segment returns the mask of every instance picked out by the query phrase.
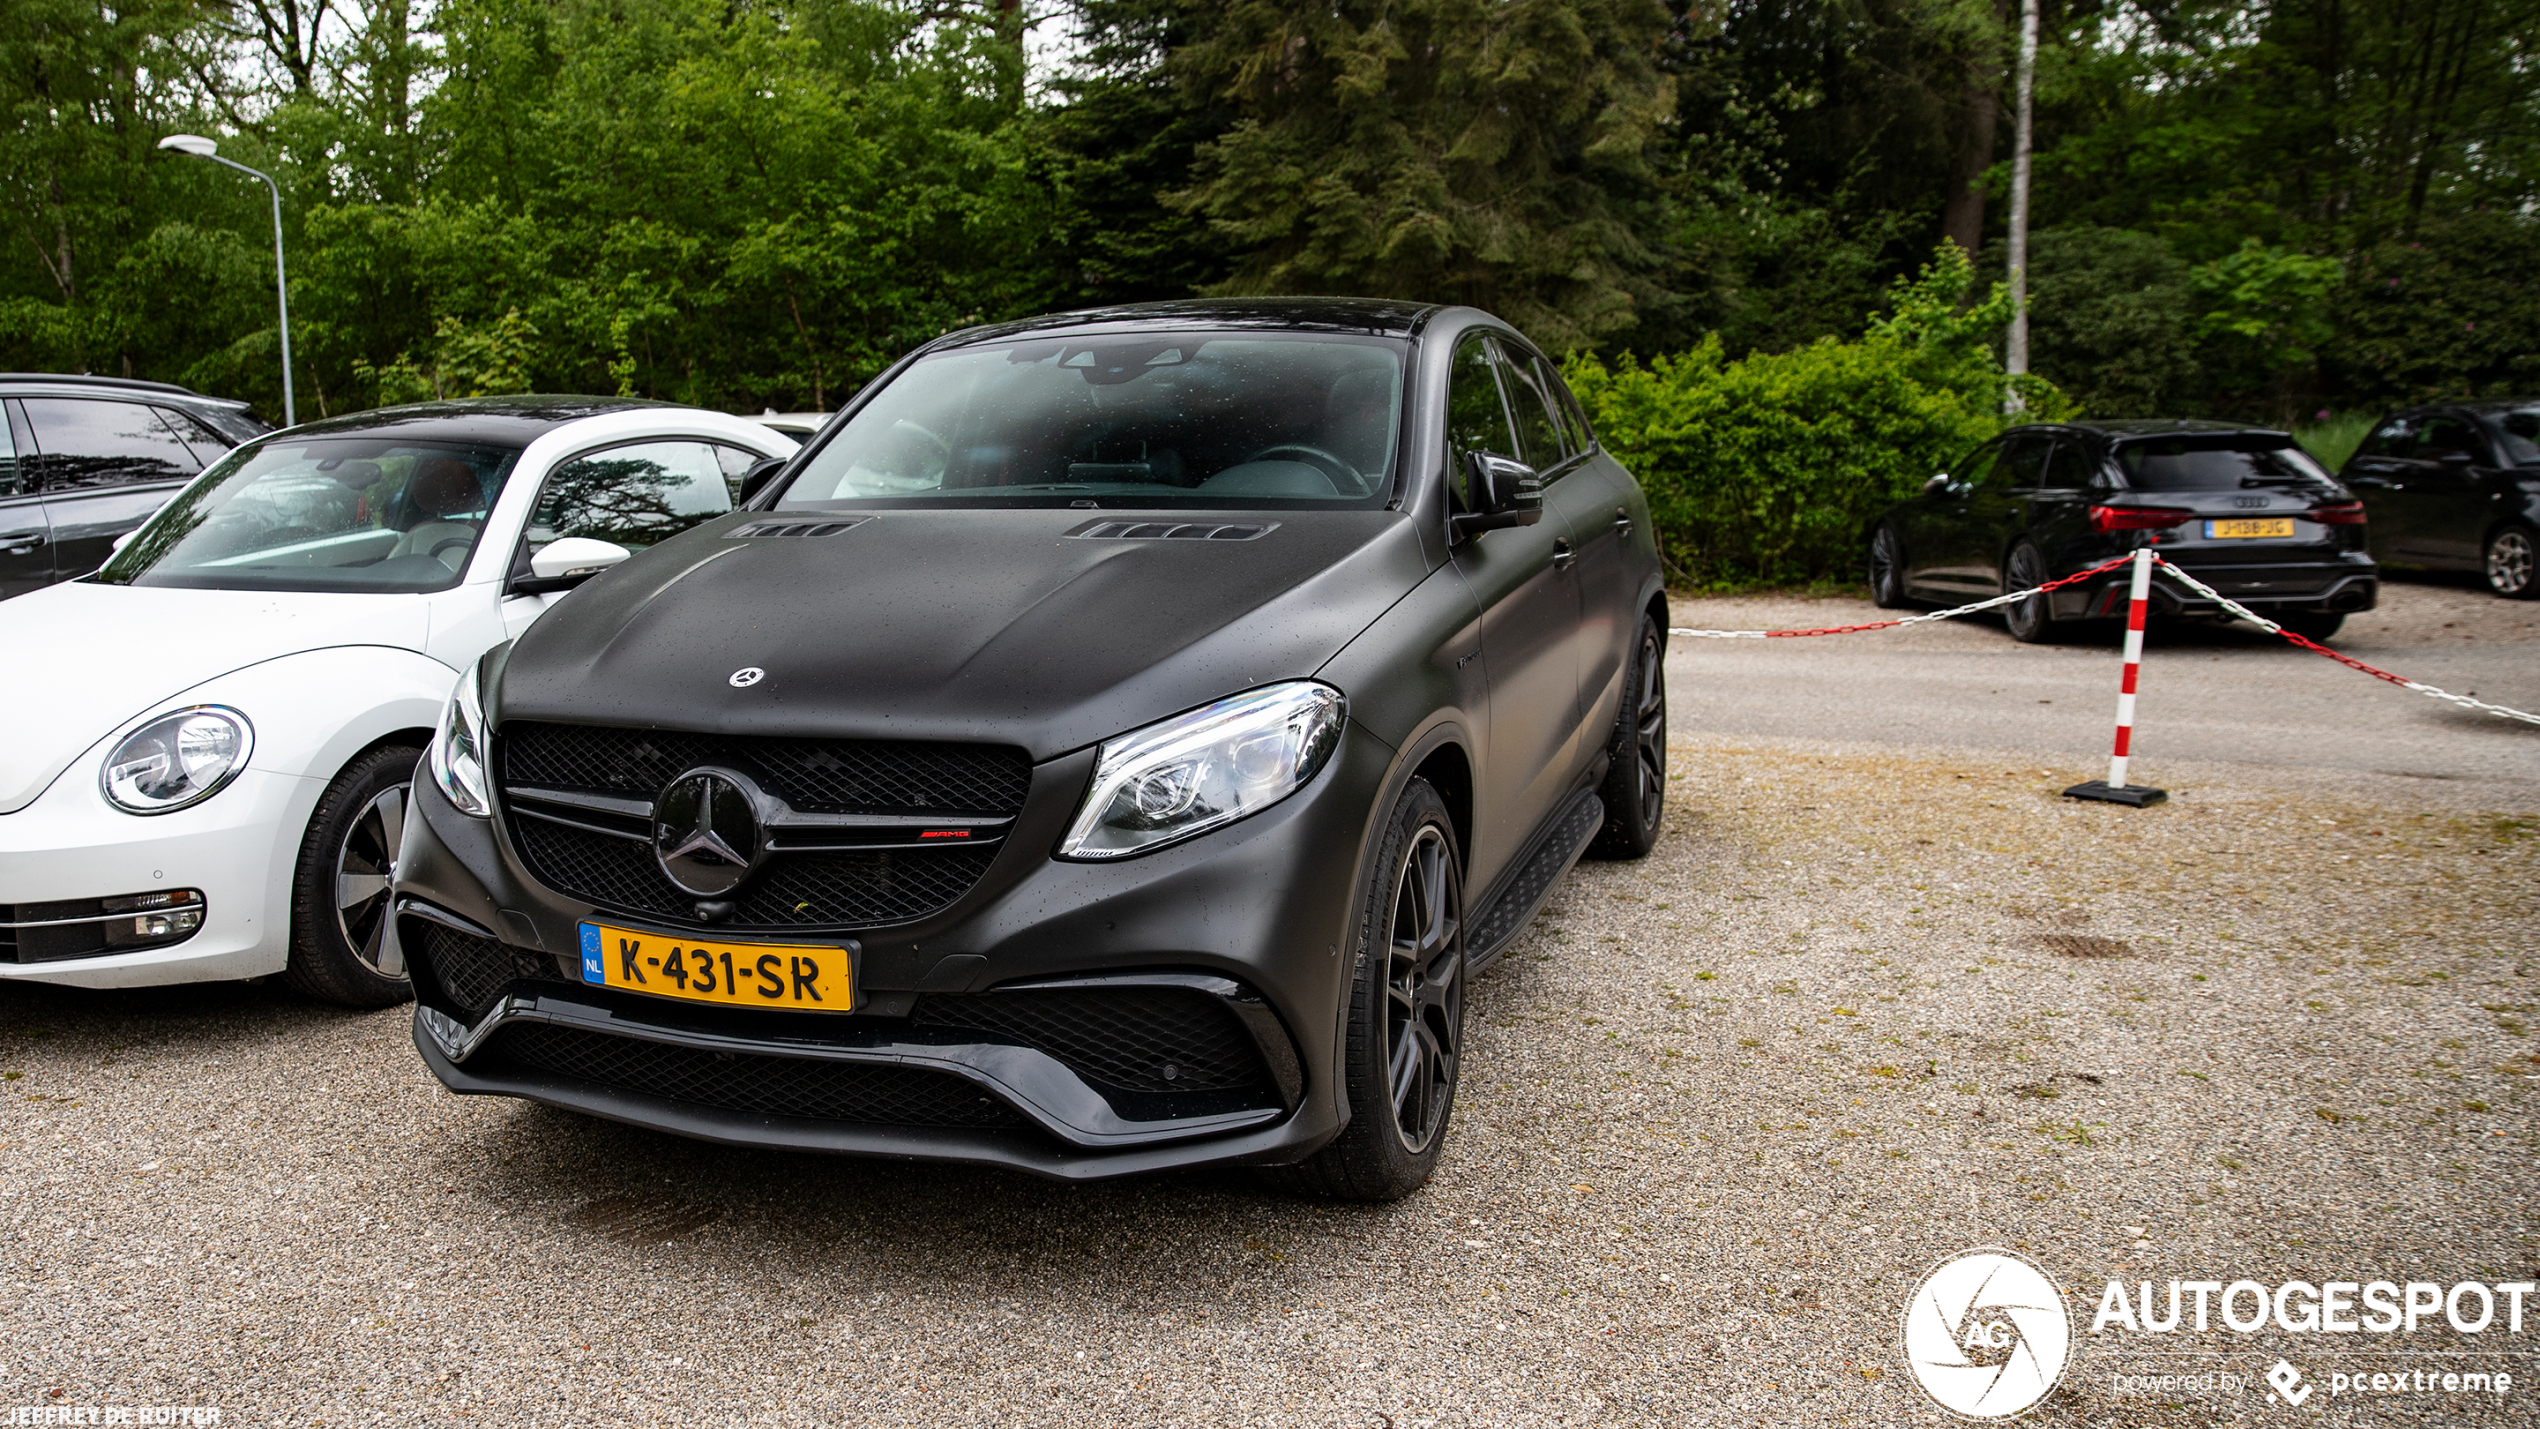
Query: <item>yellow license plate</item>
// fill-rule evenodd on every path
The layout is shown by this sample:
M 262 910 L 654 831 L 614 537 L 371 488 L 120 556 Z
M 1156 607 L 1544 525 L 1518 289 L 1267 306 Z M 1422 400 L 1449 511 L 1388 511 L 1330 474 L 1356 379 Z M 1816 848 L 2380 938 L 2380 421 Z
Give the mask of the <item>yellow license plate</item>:
M 582 981 L 589 984 L 689 1001 L 802 1011 L 850 1011 L 852 1002 L 852 966 L 848 950 L 834 946 L 776 945 L 699 940 L 593 923 L 581 923 Z
M 2205 533 L 2208 539 L 2255 539 L 2292 537 L 2296 523 L 2290 518 L 2245 518 L 2237 519 L 2212 520 L 2205 523 Z

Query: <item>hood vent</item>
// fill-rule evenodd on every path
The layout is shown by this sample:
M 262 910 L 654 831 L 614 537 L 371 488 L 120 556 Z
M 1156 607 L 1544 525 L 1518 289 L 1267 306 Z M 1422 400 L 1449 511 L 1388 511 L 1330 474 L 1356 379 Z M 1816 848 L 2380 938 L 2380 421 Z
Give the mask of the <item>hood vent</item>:
M 766 539 L 790 537 L 815 538 L 837 535 L 871 518 L 866 515 L 839 519 L 824 518 L 816 519 L 764 520 L 747 523 L 726 532 L 726 539 Z
M 1255 539 L 1276 528 L 1277 523 L 1226 524 L 1211 522 L 1183 523 L 1108 520 L 1091 522 L 1065 533 L 1073 537 L 1093 539 L 1145 539 L 1234 541 Z

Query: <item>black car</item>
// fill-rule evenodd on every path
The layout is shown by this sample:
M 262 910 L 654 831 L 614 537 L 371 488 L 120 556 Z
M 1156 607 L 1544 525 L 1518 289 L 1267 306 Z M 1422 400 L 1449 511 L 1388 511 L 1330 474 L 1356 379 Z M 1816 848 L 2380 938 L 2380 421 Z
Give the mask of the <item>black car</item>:
M 399 945 L 417 987 L 417 1047 L 441 1081 L 723 1142 L 996 1163 L 1074 1179 L 1214 1162 L 1270 1166 L 1297 1188 L 1366 1199 L 1404 1195 L 1434 1166 L 1457 1081 L 1467 980 L 1503 950 L 1582 851 L 1637 857 L 1657 837 L 1664 786 L 1664 595 L 1643 493 L 1597 441 L 1552 364 L 1509 328 L 1475 309 L 1335 299 L 1150 305 L 1079 313 L 948 335 L 884 373 L 731 517 L 709 522 L 589 581 L 460 681 L 417 788 L 395 882 Z
M 2392 414 L 2373 431 L 2339 474 L 2370 512 L 2374 552 L 2382 561 L 2432 569 L 2478 571 L 2496 595 L 2521 599 L 2540 597 L 2534 557 L 2540 553 L 2540 399 L 2515 399 L 2412 408 Z
M 2222 594 L 2312 640 L 2332 636 L 2348 613 L 2372 608 L 2377 599 L 2378 569 L 2365 550 L 2365 509 L 2285 432 L 2202 421 L 2118 420 L 2020 426 L 1983 445 L 1877 520 L 1869 539 L 1869 572 L 1874 602 L 1890 609 L 1925 602 L 1951 605 L 2034 587 L 2147 545 Z M 2126 614 L 2128 574 L 2121 570 L 2004 607 L 2008 631 L 2023 643 L 2049 639 L 2057 624 Z M 2171 582 L 2155 580 L 2152 613 L 2170 616 L 2220 614 L 2217 605 Z
M 118 538 L 133 530 L 199 471 L 242 442 L 271 429 L 239 402 L 211 398 L 171 384 L 88 376 L 0 373 L 0 406 L 5 406 L 7 442 L 0 445 L 0 600 L 93 571 L 105 561 Z

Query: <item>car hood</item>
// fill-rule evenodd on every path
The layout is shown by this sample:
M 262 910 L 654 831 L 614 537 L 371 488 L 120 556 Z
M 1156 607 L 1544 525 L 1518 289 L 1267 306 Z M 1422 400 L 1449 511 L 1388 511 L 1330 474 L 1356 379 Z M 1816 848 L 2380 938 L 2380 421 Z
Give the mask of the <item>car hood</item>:
M 1401 513 L 1363 510 L 1212 518 L 1273 527 L 1250 540 L 1088 538 L 1066 534 L 1089 523 L 1085 510 L 883 511 L 837 535 L 764 539 L 726 537 L 750 517 L 704 525 L 595 579 L 545 613 L 508 655 L 491 711 L 497 722 L 520 718 L 718 731 L 1008 743 L 1042 760 L 1252 686 L 1309 676 L 1428 574 L 1417 532 Z M 764 677 L 736 687 L 735 672 L 756 668 Z
M 150 708 L 222 674 L 285 655 L 335 645 L 387 645 L 421 649 L 428 629 L 427 603 L 422 596 L 186 590 L 65 582 L 0 603 L 0 667 L 6 667 L 16 697 L 0 702 L 0 815 L 31 804 L 83 752 Z

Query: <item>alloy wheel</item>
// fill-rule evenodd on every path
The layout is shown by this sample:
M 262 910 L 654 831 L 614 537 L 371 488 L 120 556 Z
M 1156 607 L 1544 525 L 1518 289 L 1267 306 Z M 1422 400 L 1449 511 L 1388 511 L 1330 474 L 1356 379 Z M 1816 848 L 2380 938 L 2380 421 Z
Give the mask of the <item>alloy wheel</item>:
M 2042 634 L 2048 622 L 2047 596 L 2039 593 L 2005 607 L 2006 624 L 2015 638 L 2025 641 L 2035 640 Z M 2043 584 L 2047 578 L 2043 559 L 2033 547 L 2024 544 L 2015 548 L 2006 562 L 2004 584 L 2005 592 L 2024 590 Z
M 2519 529 L 2506 529 L 2491 539 L 2486 552 L 2485 573 L 2491 590 L 2501 595 L 2520 596 L 2531 592 L 2534 577 L 2535 551 L 2531 534 Z
M 1898 539 L 1891 528 L 1881 525 L 1874 535 L 1871 548 L 1870 580 L 1876 604 L 1891 608 L 1902 599 L 1902 555 Z
M 1637 667 L 1640 676 L 1636 702 L 1634 752 L 1638 764 L 1639 808 L 1644 830 L 1655 829 L 1663 810 L 1666 751 L 1666 694 L 1664 685 L 1663 650 L 1655 628 L 1645 629 Z
M 1426 1150 L 1442 1131 L 1455 1082 L 1460 1040 L 1464 958 L 1459 874 L 1442 830 L 1436 824 L 1423 824 L 1405 851 L 1396 882 L 1387 974 L 1387 1069 L 1396 1132 L 1406 1150 L 1416 1155 Z
M 338 926 L 346 947 L 371 972 L 381 972 L 379 961 L 387 928 L 390 877 L 400 845 L 409 785 L 399 784 L 376 795 L 351 822 L 335 856 L 335 901 Z

